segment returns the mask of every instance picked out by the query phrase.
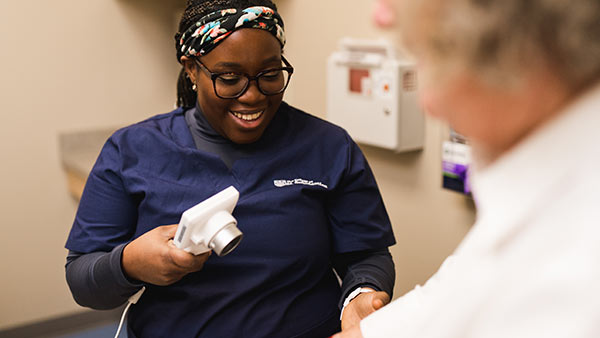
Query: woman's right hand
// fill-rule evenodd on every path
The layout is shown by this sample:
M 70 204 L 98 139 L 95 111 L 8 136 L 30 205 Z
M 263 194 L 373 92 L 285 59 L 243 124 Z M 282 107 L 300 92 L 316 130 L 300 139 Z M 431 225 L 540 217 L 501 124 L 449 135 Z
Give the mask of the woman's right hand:
M 177 224 L 172 225 L 160 226 L 148 232 L 137 238 L 124 247 L 122 258 L 122 266 L 125 273 L 130 278 L 156 285 L 165 286 L 172 284 L 178 281 L 186 275 L 192 272 L 200 271 L 210 255 L 210 252 L 196 256 L 176 247 L 172 241 L 177 229 Z

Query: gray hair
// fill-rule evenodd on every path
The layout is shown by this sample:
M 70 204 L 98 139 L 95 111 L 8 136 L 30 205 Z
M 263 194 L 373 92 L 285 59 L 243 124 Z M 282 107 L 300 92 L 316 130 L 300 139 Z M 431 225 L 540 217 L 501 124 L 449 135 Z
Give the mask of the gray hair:
M 554 68 L 561 79 L 572 89 L 584 87 L 600 78 L 600 0 L 405 0 L 402 32 L 405 38 L 413 48 L 421 49 L 429 58 L 434 58 L 433 63 L 442 67 L 463 66 L 480 73 L 485 77 L 492 77 L 503 81 L 536 64 L 545 63 Z

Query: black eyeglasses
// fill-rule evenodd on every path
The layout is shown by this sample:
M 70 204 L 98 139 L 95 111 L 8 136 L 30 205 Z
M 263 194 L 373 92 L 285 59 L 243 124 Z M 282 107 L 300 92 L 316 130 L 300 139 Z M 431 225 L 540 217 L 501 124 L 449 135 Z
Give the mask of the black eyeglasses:
M 215 73 L 211 71 L 197 58 L 194 59 L 199 66 L 211 77 L 216 96 L 223 99 L 233 99 L 241 97 L 247 90 L 251 81 L 256 80 L 258 89 L 261 93 L 268 96 L 282 93 L 287 87 L 294 69 L 288 61 L 282 55 L 282 60 L 285 67 L 270 69 L 259 72 L 255 77 L 244 73 L 230 72 L 221 72 Z

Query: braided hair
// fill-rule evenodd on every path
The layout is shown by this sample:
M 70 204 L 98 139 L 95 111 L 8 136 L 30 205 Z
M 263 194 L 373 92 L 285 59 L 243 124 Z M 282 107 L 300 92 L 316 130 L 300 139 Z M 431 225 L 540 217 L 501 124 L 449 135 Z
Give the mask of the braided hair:
M 189 27 L 201 18 L 213 12 L 225 9 L 234 8 L 240 10 L 254 6 L 265 6 L 277 11 L 276 5 L 270 0 L 188 0 L 187 5 L 180 22 L 178 32 L 175 36 L 175 40 Z M 197 92 L 192 88 L 193 84 L 187 75 L 184 67 L 181 68 L 177 83 L 177 106 L 187 108 L 195 106 L 197 98 Z

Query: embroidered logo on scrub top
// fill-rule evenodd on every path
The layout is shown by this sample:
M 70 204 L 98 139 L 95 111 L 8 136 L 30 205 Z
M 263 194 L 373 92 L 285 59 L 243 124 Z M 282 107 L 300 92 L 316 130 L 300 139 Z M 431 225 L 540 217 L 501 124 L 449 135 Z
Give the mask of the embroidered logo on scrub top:
M 318 186 L 322 187 L 326 189 L 329 187 L 321 182 L 316 182 L 311 180 L 307 180 L 300 178 L 295 178 L 297 179 L 289 180 L 281 179 L 273 181 L 274 185 L 279 188 L 287 186 L 296 185 Z

